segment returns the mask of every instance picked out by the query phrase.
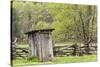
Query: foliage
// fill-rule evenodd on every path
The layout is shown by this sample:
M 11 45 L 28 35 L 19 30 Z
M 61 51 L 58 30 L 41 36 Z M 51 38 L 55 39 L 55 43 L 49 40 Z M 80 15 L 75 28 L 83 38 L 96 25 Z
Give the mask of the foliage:
M 28 57 L 27 60 L 29 61 L 38 62 L 39 60 L 37 57 L 33 56 L 32 57 Z
M 37 23 L 36 28 L 37 29 L 48 29 L 49 28 L 49 24 L 45 22 L 41 22 L 41 21 Z
M 53 28 L 55 29 L 52 33 L 53 41 L 54 39 L 55 43 L 62 42 L 70 41 L 71 42 L 80 42 L 85 43 L 83 44 L 90 42 L 88 41 L 95 42 L 96 42 L 97 38 L 97 23 L 96 19 L 97 21 L 96 9 L 97 9 L 95 5 L 82 5 L 70 4 L 56 3 L 52 3 L 36 2 L 19 1 L 13 1 L 12 4 L 12 34 L 13 40 L 16 36 L 18 38 L 18 42 L 26 42 L 27 38 L 24 34 L 26 31 L 37 29 Z

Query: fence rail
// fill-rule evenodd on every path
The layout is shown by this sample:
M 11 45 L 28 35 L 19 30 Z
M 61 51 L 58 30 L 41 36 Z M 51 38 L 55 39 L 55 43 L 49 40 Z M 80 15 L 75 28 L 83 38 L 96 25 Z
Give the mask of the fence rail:
M 75 45 L 77 46 L 73 45 L 70 46 L 68 45 L 64 46 L 54 46 L 53 49 L 54 56 L 70 56 L 71 55 L 76 56 L 74 55 L 80 56 L 85 54 L 85 46 L 79 46 Z M 14 50 L 13 51 L 13 55 L 15 55 L 15 57 L 22 57 L 23 58 L 28 57 L 29 53 L 27 48 L 13 48 Z M 97 54 L 97 46 L 90 46 L 90 48 L 89 53 L 92 54 Z
M 68 56 L 73 55 L 76 56 L 74 55 L 80 56 L 86 54 L 85 47 L 87 46 L 83 46 L 73 45 L 71 46 L 56 46 L 52 49 L 54 49 L 54 55 L 57 56 Z M 97 46 L 90 46 L 89 49 L 89 54 L 97 54 Z

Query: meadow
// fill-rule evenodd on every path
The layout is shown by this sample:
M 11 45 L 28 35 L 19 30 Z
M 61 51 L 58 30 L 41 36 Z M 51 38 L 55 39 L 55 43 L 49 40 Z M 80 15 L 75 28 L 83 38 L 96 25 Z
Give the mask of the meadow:
M 97 55 L 86 55 L 82 56 L 73 56 L 59 57 L 53 57 L 55 58 L 51 61 L 47 62 L 40 62 L 38 59 L 34 58 L 33 57 L 30 61 L 27 57 L 26 59 L 20 58 L 12 61 L 14 67 L 15 66 L 22 66 L 26 65 L 24 66 L 33 65 L 37 65 L 50 64 L 61 64 L 74 63 L 87 62 L 93 62 L 97 61 Z

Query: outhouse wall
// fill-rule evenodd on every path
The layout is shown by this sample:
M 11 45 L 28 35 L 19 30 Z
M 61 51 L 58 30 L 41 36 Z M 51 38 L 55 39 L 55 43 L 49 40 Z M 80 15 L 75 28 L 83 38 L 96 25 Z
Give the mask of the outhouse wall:
M 51 33 L 49 32 L 44 32 L 46 31 L 42 32 L 36 32 L 32 34 L 29 34 L 28 38 L 29 36 L 29 47 L 30 47 L 29 51 L 31 56 L 38 56 L 41 62 L 42 61 L 48 61 L 53 59 L 53 47 Z

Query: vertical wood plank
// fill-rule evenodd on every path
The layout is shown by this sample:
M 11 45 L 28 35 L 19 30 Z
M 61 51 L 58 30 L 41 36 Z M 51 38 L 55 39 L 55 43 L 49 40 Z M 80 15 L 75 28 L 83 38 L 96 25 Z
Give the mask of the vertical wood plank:
M 49 52 L 50 54 L 49 59 L 52 60 L 53 58 L 53 44 L 52 37 L 53 36 L 49 35 L 49 44 L 48 42 Z
M 38 31 L 40 32 L 31 33 L 33 34 L 28 34 L 29 36 L 29 51 L 30 55 L 29 53 L 30 56 L 35 56 L 39 57 L 40 61 L 47 61 L 52 60 L 53 56 L 53 45 L 51 36 L 50 31 Z
M 29 36 L 29 56 L 36 56 L 36 49 L 34 37 L 31 33 Z

